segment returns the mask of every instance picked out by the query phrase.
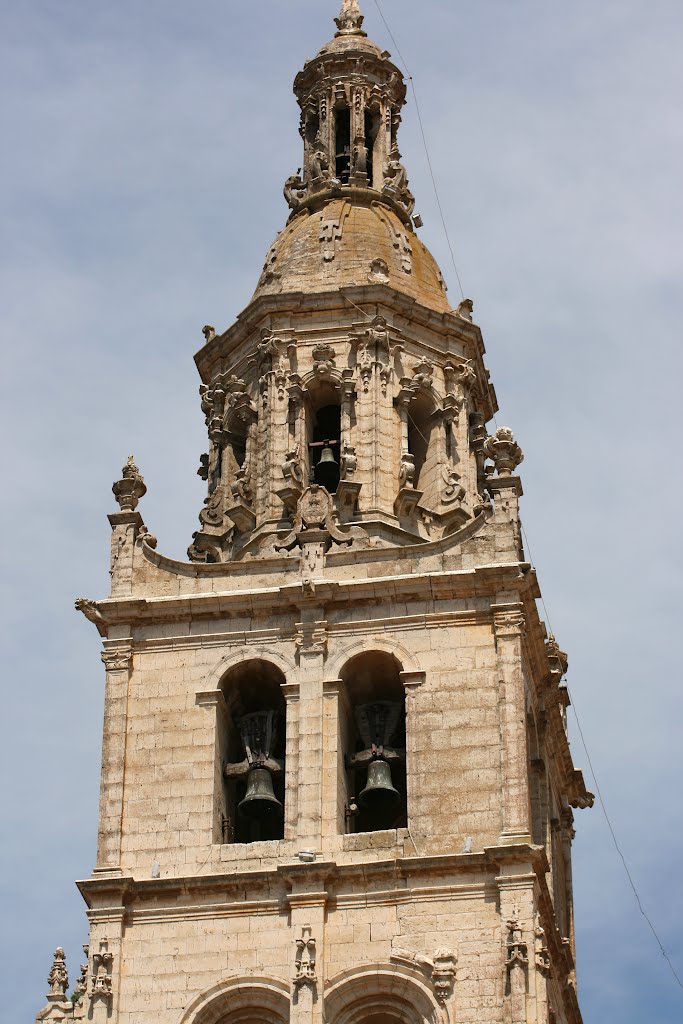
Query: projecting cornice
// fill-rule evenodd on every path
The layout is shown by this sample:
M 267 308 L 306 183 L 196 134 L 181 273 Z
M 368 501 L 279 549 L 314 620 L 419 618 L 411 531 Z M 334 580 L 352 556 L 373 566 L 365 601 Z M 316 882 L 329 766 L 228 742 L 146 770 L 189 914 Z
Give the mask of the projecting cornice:
M 279 586 L 238 589 L 224 592 L 216 591 L 168 597 L 111 597 L 98 602 L 87 602 L 98 614 L 98 621 L 104 628 L 119 623 L 128 624 L 239 616 L 266 612 L 276 607 L 280 613 L 286 609 L 297 610 L 310 605 L 330 607 L 336 604 L 347 605 L 375 602 L 380 589 L 384 598 L 395 601 L 422 598 L 430 600 L 494 596 L 498 591 L 513 589 L 517 592 L 535 591 L 537 584 L 528 562 L 495 564 L 464 570 L 374 576 L 366 579 L 316 580 L 313 591 L 300 579 Z
M 234 324 L 223 333 L 213 335 L 194 357 L 201 379 L 207 383 L 228 365 L 232 366 L 236 355 L 245 342 L 255 339 L 262 328 L 282 331 L 282 319 L 310 313 L 322 314 L 337 313 L 341 320 L 354 321 L 366 307 L 368 316 L 374 315 L 378 308 L 394 314 L 397 326 L 407 325 L 434 332 L 435 338 L 434 346 L 445 356 L 456 356 L 458 345 L 463 345 L 469 352 L 484 388 L 487 420 L 499 410 L 495 390 L 488 378 L 483 362 L 485 347 L 482 331 L 478 325 L 456 311 L 438 312 L 386 284 L 367 284 L 314 292 L 295 291 L 258 296 L 238 315 Z M 305 316 L 300 327 L 305 333 L 307 325 Z

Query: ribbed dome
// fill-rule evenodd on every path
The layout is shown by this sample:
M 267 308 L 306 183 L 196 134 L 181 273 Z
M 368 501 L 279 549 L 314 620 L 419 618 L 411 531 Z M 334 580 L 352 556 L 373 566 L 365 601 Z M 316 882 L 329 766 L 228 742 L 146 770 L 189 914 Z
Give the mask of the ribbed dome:
M 306 210 L 297 213 L 276 239 L 268 254 L 264 270 L 254 296 L 292 292 L 312 293 L 337 290 L 344 287 L 384 283 L 438 312 L 446 312 L 450 310 L 441 273 L 435 260 L 415 234 L 388 205 L 378 199 L 374 200 L 372 190 L 353 190 L 354 198 L 336 197 L 314 211 Z M 364 194 L 360 200 L 357 195 L 359 191 Z

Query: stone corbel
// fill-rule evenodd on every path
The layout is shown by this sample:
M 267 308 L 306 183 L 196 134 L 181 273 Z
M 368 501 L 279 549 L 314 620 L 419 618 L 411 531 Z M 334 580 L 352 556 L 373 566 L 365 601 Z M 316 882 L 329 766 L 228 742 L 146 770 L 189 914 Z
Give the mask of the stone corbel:
M 423 670 L 408 670 L 399 672 L 399 677 L 403 685 L 406 697 L 416 695 L 419 688 L 423 685 L 426 680 L 426 672 Z

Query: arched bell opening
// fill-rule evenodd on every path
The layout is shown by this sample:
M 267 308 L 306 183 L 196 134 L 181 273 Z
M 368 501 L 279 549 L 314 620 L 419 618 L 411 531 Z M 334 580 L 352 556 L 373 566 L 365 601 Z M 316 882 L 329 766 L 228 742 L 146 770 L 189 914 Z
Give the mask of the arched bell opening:
M 444 1020 L 431 988 L 417 967 L 413 969 L 390 963 L 372 963 L 343 971 L 329 981 L 325 997 L 325 1017 L 329 1024 L 438 1024 Z
M 403 827 L 407 826 L 405 703 L 404 689 L 400 677 L 401 666 L 394 656 L 385 652 L 369 651 L 351 658 L 340 675 L 344 683 L 344 701 L 340 703 L 340 736 L 345 755 L 345 771 L 342 783 L 344 790 L 346 831 L 356 833 Z
M 348 185 L 351 171 L 351 122 L 349 106 L 342 106 L 335 109 L 335 176 L 344 185 Z
M 379 165 L 379 155 L 376 151 L 381 121 L 380 109 L 374 110 L 365 109 L 364 116 L 365 144 L 367 149 L 367 167 L 368 183 L 370 187 L 381 188 L 381 169 Z
M 313 395 L 308 412 L 308 432 L 309 482 L 324 486 L 331 495 L 336 492 L 340 478 L 341 424 L 341 407 L 338 391 L 327 382 L 323 382 Z
M 234 412 L 227 420 L 223 443 L 222 464 L 226 482 L 243 500 L 250 498 L 251 475 L 253 468 L 253 426 L 256 420 L 249 407 Z
M 180 1024 L 288 1024 L 290 1017 L 290 998 L 288 986 L 279 979 L 248 976 L 237 976 L 226 982 L 219 983 L 193 1000 L 183 1014 Z
M 309 146 L 313 146 L 316 141 L 320 127 L 320 121 L 317 113 L 310 113 L 306 119 L 305 126 L 305 139 Z
M 426 396 L 420 395 L 410 403 L 408 410 L 408 450 L 413 457 L 413 462 L 415 469 L 415 477 L 414 484 L 416 488 L 421 487 L 421 479 L 424 467 L 427 462 L 432 438 L 433 402 Z
M 286 682 L 283 673 L 269 662 L 254 659 L 232 667 L 221 683 L 225 704 L 218 731 L 218 756 L 221 772 L 221 840 L 226 843 L 246 843 L 284 838 L 286 719 L 282 685 Z

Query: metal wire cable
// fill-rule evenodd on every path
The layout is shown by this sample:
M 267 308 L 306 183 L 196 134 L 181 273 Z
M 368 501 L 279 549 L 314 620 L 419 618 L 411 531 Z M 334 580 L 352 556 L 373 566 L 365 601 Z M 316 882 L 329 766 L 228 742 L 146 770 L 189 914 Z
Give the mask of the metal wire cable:
M 615 847 L 623 866 L 639 910 L 649 927 L 655 939 L 663 957 L 667 963 L 675 980 L 682 990 L 683 983 L 670 958 L 650 918 L 645 910 L 628 865 L 618 841 L 610 818 L 608 814 L 581 724 L 573 695 L 567 686 L 570 701 L 579 734 L 601 808 Z M 521 530 L 530 562 L 534 566 L 534 561 L 527 534 L 520 520 Z M 544 599 L 541 594 L 541 602 L 550 632 L 553 633 L 550 616 Z
M 421 135 L 439 214 L 461 296 L 464 300 L 465 295 L 456 262 L 441 202 L 428 146 L 414 81 L 403 55 L 380 6 L 379 0 L 374 0 L 378 12 L 409 80 L 414 101 Z
M 646 922 L 679 987 L 683 989 L 683 983 L 680 978 L 643 905 L 625 856 L 617 840 L 600 788 L 579 716 L 573 697 L 569 691 L 572 710 L 595 786 L 595 790 L 615 849 L 622 862 L 639 910 Z M 428 146 L 414 79 L 397 43 L 378 0 L 375 0 L 375 5 L 398 57 L 411 84 L 419 126 L 435 197 L 446 243 L 450 252 L 462 299 L 465 296 L 453 248 L 444 217 Z M 520 521 L 522 534 L 530 562 L 534 564 L 526 531 Z M 542 594 L 541 599 L 549 630 L 553 632 L 547 605 Z M 414 427 L 420 431 L 414 422 Z

